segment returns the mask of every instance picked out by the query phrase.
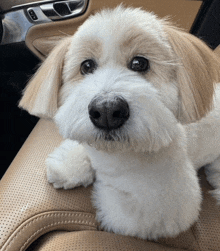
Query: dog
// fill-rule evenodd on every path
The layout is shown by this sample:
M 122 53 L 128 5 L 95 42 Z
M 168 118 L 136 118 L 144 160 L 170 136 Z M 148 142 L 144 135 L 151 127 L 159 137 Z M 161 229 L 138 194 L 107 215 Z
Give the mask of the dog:
M 86 187 L 93 183 L 92 201 L 96 211 L 96 217 L 103 229 L 119 234 L 139 237 L 144 239 L 155 240 L 162 237 L 174 237 L 186 230 L 197 221 L 201 207 L 202 196 L 196 170 L 205 165 L 208 181 L 216 189 L 212 192 L 219 204 L 220 197 L 220 88 L 218 84 L 220 75 L 220 60 L 207 45 L 197 38 L 173 26 L 170 22 L 140 8 L 126 8 L 121 5 L 113 9 L 105 9 L 89 17 L 79 28 L 74 35 L 64 38 L 53 50 L 26 87 L 19 106 L 35 116 L 53 119 L 65 141 L 48 156 L 46 161 L 48 181 L 56 188 L 70 189 L 82 185 Z

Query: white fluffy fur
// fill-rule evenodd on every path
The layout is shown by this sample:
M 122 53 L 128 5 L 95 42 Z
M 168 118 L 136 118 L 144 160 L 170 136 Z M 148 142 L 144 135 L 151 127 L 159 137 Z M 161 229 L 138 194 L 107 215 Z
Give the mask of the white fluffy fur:
M 76 86 L 72 92 L 61 107 L 56 115 L 55 119 L 64 138 L 71 138 L 81 143 L 85 142 L 94 146 L 98 149 L 105 149 L 109 151 L 123 149 L 127 150 L 130 148 L 135 151 L 156 151 L 160 148 L 169 144 L 178 132 L 176 129 L 176 121 L 175 117 L 169 108 L 165 107 L 163 101 L 158 92 L 152 85 L 137 73 L 130 72 L 129 70 L 106 66 L 91 75 L 86 76 L 84 80 L 80 85 Z M 129 105 L 131 116 L 127 123 L 120 129 L 115 130 L 111 136 L 115 139 L 115 142 L 106 141 L 102 138 L 103 132 L 95 128 L 90 121 L 88 111 L 88 106 L 91 100 L 97 95 L 104 96 L 106 100 L 111 100 L 115 96 L 123 96 Z M 83 98 L 78 99 L 83 94 Z
M 180 123 L 181 119 L 181 87 L 176 73 L 180 66 L 166 34 L 166 22 L 147 12 L 137 9 L 126 9 L 119 7 L 114 10 L 106 10 L 89 18 L 67 42 L 65 56 L 62 76 L 63 82 L 58 95 L 58 108 L 54 118 L 62 136 L 67 139 L 46 160 L 48 181 L 53 184 L 55 188 L 63 188 L 67 189 L 82 185 L 87 186 L 94 181 L 93 203 L 97 210 L 97 220 L 101 222 L 101 226 L 106 230 L 125 235 L 136 236 L 142 238 L 155 239 L 162 237 L 174 236 L 187 229 L 198 219 L 202 197 L 196 171 L 199 167 L 214 162 L 206 168 L 210 183 L 216 187 L 214 194 L 220 201 L 220 103 L 220 87 L 216 88 L 214 110 L 198 122 L 184 125 Z M 94 126 L 90 120 L 88 112 L 88 105 L 96 95 L 111 101 L 116 96 L 122 96 L 127 102 L 130 109 L 130 117 L 123 126 L 109 133 L 114 140 L 106 141 L 104 132 Z M 150 64 L 150 71 L 144 75 L 129 70 L 126 64 L 136 55 L 148 57 Z M 89 58 L 95 58 L 99 67 L 91 74 L 81 76 L 79 72 L 80 63 Z M 132 48 L 129 44 L 135 34 L 141 38 Z M 183 107 L 193 107 L 197 103 L 194 99 L 191 104 L 184 103 Z M 194 98 L 192 92 L 190 97 Z M 127 41 L 122 42 L 126 37 Z
M 73 188 L 77 186 L 83 185 L 86 187 L 92 183 L 94 179 L 94 171 L 91 167 L 90 161 L 87 155 L 84 150 L 84 148 L 75 141 L 69 140 L 67 139 L 61 144 L 59 148 L 55 149 L 54 152 L 49 155 L 46 161 L 47 169 L 47 177 L 49 182 L 52 183 L 55 188 L 60 188 L 69 189 Z

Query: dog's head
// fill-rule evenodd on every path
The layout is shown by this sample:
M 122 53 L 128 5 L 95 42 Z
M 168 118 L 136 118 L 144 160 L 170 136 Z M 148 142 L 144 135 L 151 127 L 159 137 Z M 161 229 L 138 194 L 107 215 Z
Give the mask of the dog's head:
M 63 40 L 51 53 L 42 65 L 25 90 L 24 95 L 19 105 L 36 116 L 55 118 L 61 134 L 65 137 L 90 144 L 99 149 L 109 150 L 114 149 L 126 149 L 131 148 L 138 151 L 155 151 L 169 144 L 177 133 L 176 126 L 178 122 L 187 123 L 200 119 L 211 109 L 213 97 L 214 85 L 219 79 L 219 61 L 212 51 L 202 42 L 193 36 L 171 26 L 167 21 L 157 18 L 154 14 L 138 9 L 124 8 L 120 6 L 112 10 L 105 10 L 89 18 L 78 30 L 74 35 Z

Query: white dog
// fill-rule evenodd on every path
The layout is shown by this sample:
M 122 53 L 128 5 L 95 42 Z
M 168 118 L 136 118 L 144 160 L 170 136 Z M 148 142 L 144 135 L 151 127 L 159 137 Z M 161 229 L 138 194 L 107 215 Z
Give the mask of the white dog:
M 213 193 L 220 201 L 220 87 L 216 84 L 219 80 L 220 64 L 219 59 L 203 42 L 191 35 L 171 26 L 168 22 L 140 9 L 125 8 L 120 6 L 112 10 L 104 10 L 88 19 L 74 35 L 63 40 L 52 52 L 43 64 L 27 87 L 19 105 L 33 114 L 42 117 L 54 118 L 62 136 L 66 139 L 46 160 L 48 181 L 55 187 L 67 189 L 82 185 L 87 186 L 94 182 L 93 204 L 97 210 L 97 219 L 105 230 L 121 234 L 151 239 L 162 237 L 174 236 L 187 229 L 198 219 L 202 198 L 196 171 L 199 167 L 211 163 L 207 168 L 208 179 L 215 188 Z

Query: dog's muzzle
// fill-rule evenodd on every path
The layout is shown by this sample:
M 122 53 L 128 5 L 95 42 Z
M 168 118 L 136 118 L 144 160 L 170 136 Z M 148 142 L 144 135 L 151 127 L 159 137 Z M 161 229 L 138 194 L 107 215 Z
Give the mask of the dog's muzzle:
M 92 122 L 97 128 L 110 131 L 111 130 L 116 129 L 120 127 L 128 120 L 129 116 L 129 108 L 128 104 L 124 98 L 117 96 L 110 100 L 106 100 L 106 98 L 102 97 L 95 97 L 90 103 L 88 107 L 90 119 Z

